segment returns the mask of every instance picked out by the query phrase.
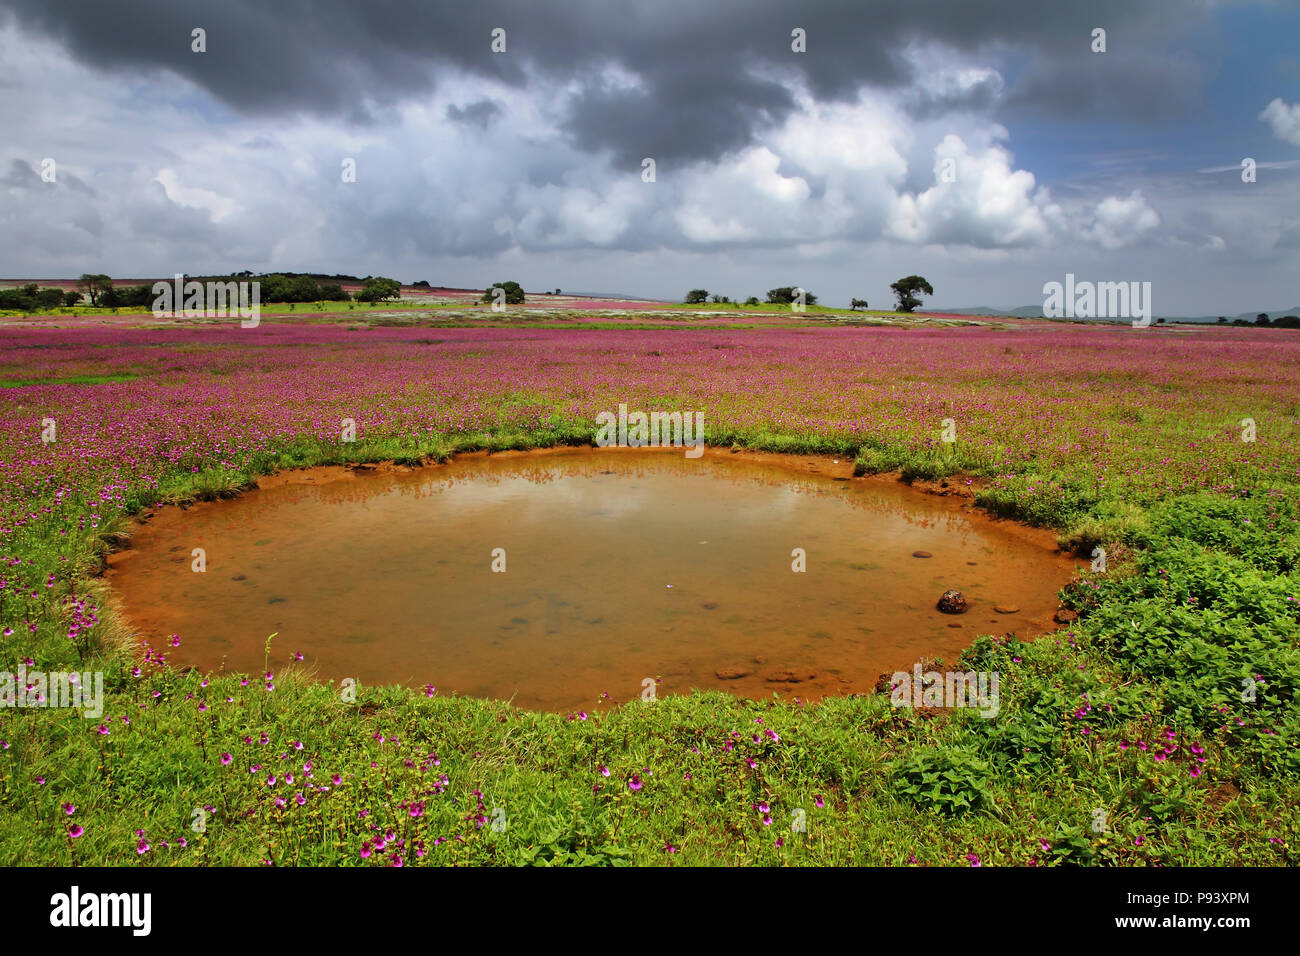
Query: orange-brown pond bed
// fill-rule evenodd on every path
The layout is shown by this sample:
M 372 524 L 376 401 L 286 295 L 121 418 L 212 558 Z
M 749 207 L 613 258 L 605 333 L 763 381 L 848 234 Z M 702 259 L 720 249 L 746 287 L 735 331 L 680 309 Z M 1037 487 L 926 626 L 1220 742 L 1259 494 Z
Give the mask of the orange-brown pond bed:
M 981 633 L 1033 636 L 1053 629 L 1056 593 L 1070 578 L 1076 561 L 1057 550 L 1051 533 L 988 518 L 964 497 L 931 495 L 887 479 L 851 479 L 851 462 L 709 451 L 693 460 L 678 450 L 568 449 L 465 457 L 431 468 L 319 469 L 278 475 L 236 499 L 159 509 L 137 527 L 128 548 L 111 556 L 107 574 L 129 623 L 176 665 L 259 674 L 271 632 L 273 671 L 298 653 L 320 679 L 437 687 L 437 692 L 503 698 L 527 707 L 565 712 L 643 697 L 649 679 L 657 696 L 700 688 L 758 697 L 777 692 L 806 699 L 872 690 L 880 673 L 909 668 L 919 656 L 952 662 Z M 935 602 L 948 589 L 961 590 L 970 607 L 963 615 L 942 614 Z

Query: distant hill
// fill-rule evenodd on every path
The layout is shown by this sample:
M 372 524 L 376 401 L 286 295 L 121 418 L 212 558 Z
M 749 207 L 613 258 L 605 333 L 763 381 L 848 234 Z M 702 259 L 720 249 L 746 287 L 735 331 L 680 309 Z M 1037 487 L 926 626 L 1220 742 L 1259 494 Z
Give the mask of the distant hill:
M 619 293 L 610 293 L 571 291 L 566 290 L 563 294 L 579 297 L 607 300 L 653 302 L 673 301 L 662 299 L 627 295 Z M 548 290 L 542 290 L 543 294 Z
M 1003 316 L 1029 318 L 1043 318 L 1042 305 L 1021 307 L 1010 309 L 998 309 L 990 307 L 958 308 L 934 309 L 949 314 L 985 316 Z M 1229 323 L 1239 319 L 1253 324 L 1259 312 L 1264 311 L 1272 320 L 1282 316 L 1295 315 L 1300 316 L 1300 304 L 1287 309 L 1269 310 L 1265 309 L 1225 316 Z M 1194 323 L 1217 324 L 1218 319 L 1217 315 L 1187 317 L 1162 315 L 1157 314 L 1155 318 L 1164 318 L 1167 323 Z M 1071 319 L 1070 321 L 1113 321 L 1103 320 Z
M 945 308 L 941 309 L 935 308 L 933 311 L 949 314 L 988 316 L 1035 318 L 1043 318 L 1042 306 L 1027 306 L 1009 309 L 1001 309 L 990 307 L 982 306 L 971 308 Z

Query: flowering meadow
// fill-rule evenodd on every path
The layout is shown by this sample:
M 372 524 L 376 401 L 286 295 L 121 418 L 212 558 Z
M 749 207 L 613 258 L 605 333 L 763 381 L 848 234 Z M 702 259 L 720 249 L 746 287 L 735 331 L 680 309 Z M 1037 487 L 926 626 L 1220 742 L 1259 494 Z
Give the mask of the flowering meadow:
M 660 329 L 401 327 L 264 321 L 261 325 L 11 327 L 0 330 L 0 670 L 104 671 L 105 711 L 93 720 L 60 708 L 0 708 L 0 863 L 164 865 L 669 864 L 1284 864 L 1296 862 L 1300 808 L 1300 332 L 1247 329 L 1101 328 L 1034 322 L 949 327 L 829 327 L 810 320 L 789 327 Z M 296 651 L 269 640 L 265 673 L 208 675 L 171 667 L 172 641 L 149 643 L 130 633 L 99 573 L 106 553 L 128 540 L 134 514 L 162 503 L 230 495 L 279 468 L 354 462 L 442 460 L 458 451 L 591 443 L 598 413 L 619 407 L 702 411 L 708 444 L 855 458 L 858 472 L 897 472 L 903 480 L 967 476 L 992 512 L 1056 529 L 1064 546 L 1110 557 L 1062 593 L 1079 617 L 1033 643 L 989 634 L 967 650 L 962 666 L 1002 674 L 1001 716 L 891 708 L 887 693 L 806 703 L 793 692 L 757 702 L 713 693 L 626 704 L 596 713 L 548 714 L 416 688 L 360 688 L 354 701 L 299 670 Z

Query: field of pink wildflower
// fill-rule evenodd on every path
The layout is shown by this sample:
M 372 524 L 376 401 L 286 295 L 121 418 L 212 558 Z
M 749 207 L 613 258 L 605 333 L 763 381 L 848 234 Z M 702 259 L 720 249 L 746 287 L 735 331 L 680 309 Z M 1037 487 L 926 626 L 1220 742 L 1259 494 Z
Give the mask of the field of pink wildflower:
M 1058 328 L 909 330 L 865 328 L 692 333 L 675 332 L 348 328 L 267 324 L 258 329 L 5 331 L 0 340 L 0 414 L 5 493 L 0 518 L 7 534 L 26 523 L 34 509 L 53 508 L 59 521 L 80 520 L 73 503 L 92 490 L 91 502 L 158 481 L 169 467 L 245 469 L 256 456 L 297 441 L 338 442 L 342 418 L 355 419 L 360 443 L 369 435 L 421 440 L 450 433 L 525 431 L 563 422 L 593 428 L 596 414 L 626 401 L 630 408 L 688 408 L 703 411 L 710 441 L 809 437 L 940 454 L 943 419 L 955 421 L 958 450 L 995 484 L 1034 475 L 1033 496 L 1051 496 L 1065 479 L 1098 496 L 1109 490 L 1142 501 L 1193 488 L 1228 491 L 1241 485 L 1300 479 L 1300 333 L 1234 330 L 1183 334 L 1151 330 Z M 40 442 L 44 418 L 57 421 L 57 442 Z M 1246 418 L 1255 422 L 1254 442 L 1241 440 Z M 80 375 L 121 380 L 79 384 Z

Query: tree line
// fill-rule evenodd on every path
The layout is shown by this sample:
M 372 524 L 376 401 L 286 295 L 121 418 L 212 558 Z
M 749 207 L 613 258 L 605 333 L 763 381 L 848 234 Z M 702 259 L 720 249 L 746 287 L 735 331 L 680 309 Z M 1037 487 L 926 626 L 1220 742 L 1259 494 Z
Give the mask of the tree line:
M 375 302 L 398 299 L 401 292 L 401 282 L 386 277 L 342 278 L 362 282 L 362 288 L 354 295 L 349 294 L 337 280 L 317 281 L 316 277 L 304 274 L 274 274 L 254 275 L 251 271 L 220 276 L 182 276 L 182 282 L 232 282 L 255 281 L 259 283 L 259 300 L 263 302 L 286 303 L 342 301 Z M 27 283 L 17 288 L 0 290 L 0 309 L 29 312 L 75 307 L 86 302 L 94 308 L 114 308 L 151 307 L 156 298 L 154 283 L 117 287 L 107 274 L 87 274 L 80 276 L 75 291 L 39 287 L 37 283 Z
M 921 294 L 933 295 L 934 291 L 930 283 L 922 276 L 912 275 L 900 279 L 890 285 L 897 301 L 896 312 L 912 312 L 922 304 Z M 802 292 L 802 305 L 816 305 L 817 296 L 799 286 L 787 286 L 769 290 L 766 295 L 766 303 L 787 305 L 797 302 Z M 734 301 L 726 295 L 712 294 L 706 289 L 691 289 L 684 298 L 684 304 L 702 304 L 708 302 L 720 304 L 741 304 L 738 299 Z M 869 308 L 866 299 L 852 298 L 850 306 L 852 310 Z M 751 296 L 742 303 L 746 306 L 755 306 L 761 304 L 757 297 Z

